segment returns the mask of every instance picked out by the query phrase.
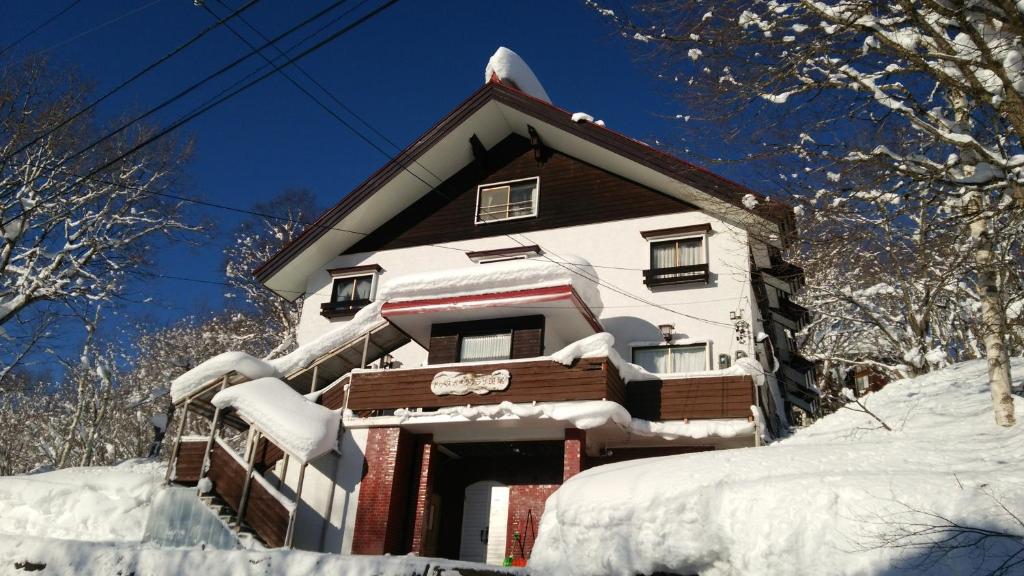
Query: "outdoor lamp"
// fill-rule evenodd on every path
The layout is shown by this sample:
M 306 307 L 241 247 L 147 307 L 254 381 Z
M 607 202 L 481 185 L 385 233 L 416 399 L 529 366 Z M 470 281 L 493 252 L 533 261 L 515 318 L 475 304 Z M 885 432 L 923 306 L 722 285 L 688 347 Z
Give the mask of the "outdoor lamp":
M 667 343 L 671 342 L 672 338 L 672 333 L 674 329 L 674 325 L 670 324 L 662 324 L 658 326 L 664 340 Z

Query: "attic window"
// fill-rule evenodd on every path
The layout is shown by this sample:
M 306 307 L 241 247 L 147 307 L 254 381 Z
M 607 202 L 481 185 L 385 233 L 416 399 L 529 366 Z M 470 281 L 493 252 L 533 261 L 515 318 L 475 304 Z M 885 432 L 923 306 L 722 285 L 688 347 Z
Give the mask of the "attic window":
M 374 265 L 349 268 L 328 270 L 332 277 L 331 293 L 329 301 L 321 304 L 321 315 L 330 318 L 350 316 L 373 301 L 376 292 L 377 280 L 381 267 Z
M 477 196 L 476 224 L 533 217 L 537 215 L 537 209 L 539 194 L 539 177 L 485 184 L 478 187 Z

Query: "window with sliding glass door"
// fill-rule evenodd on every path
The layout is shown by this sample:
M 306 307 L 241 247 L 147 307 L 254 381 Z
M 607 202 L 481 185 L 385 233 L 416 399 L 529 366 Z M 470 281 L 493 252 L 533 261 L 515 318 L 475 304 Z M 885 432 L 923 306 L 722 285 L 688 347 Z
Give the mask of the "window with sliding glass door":
M 539 193 L 539 178 L 534 177 L 525 179 L 487 184 L 478 186 L 476 218 L 477 224 L 509 220 L 536 216 Z
M 632 348 L 632 361 L 652 373 L 690 373 L 708 370 L 708 347 L 706 343 L 699 344 L 671 345 L 636 347 Z
M 650 252 L 650 268 L 644 271 L 644 282 L 649 286 L 654 286 L 702 282 L 706 284 L 709 280 L 709 270 L 707 260 L 706 236 L 702 234 L 681 237 L 649 240 Z
M 376 288 L 376 283 L 379 267 L 357 267 L 350 273 L 341 272 L 332 274 L 332 283 L 330 299 L 325 303 L 321 305 L 321 314 L 329 318 L 351 315 L 372 302 Z

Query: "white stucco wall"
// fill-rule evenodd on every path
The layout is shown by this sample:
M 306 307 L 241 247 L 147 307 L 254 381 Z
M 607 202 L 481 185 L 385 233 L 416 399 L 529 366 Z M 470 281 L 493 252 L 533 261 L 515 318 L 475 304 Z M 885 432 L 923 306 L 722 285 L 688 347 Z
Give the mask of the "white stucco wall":
M 712 368 L 717 367 L 718 354 L 726 353 L 734 358 L 738 349 L 750 354 L 754 351 L 751 337 L 742 344 L 737 342 L 730 311 L 738 313 L 750 324 L 754 324 L 754 307 L 749 278 L 749 251 L 745 232 L 707 214 L 693 211 L 580 226 L 553 229 L 514 235 L 521 244 L 537 244 L 555 261 L 559 255 L 575 254 L 587 259 L 595 268 L 601 281 L 672 311 L 643 303 L 605 287 L 599 287 L 604 309 L 595 310 L 606 330 L 615 336 L 617 350 L 626 360 L 631 358 L 630 344 L 661 342 L 658 324 L 670 323 L 675 325 L 675 343 L 708 342 Z M 423 246 L 339 256 L 308 278 L 306 303 L 303 310 L 298 335 L 300 344 L 310 341 L 344 320 L 331 321 L 320 315 L 320 304 L 329 300 L 332 281 L 326 269 L 376 263 L 384 268 L 380 281 L 405 274 L 488 264 L 472 264 L 464 252 L 516 247 L 518 243 L 505 235 L 481 239 L 444 243 L 448 248 Z M 712 230 L 708 235 L 708 257 L 711 279 L 710 284 L 689 284 L 649 289 L 643 282 L 642 270 L 649 267 L 649 242 L 640 235 L 641 231 L 693 225 L 711 223 Z M 393 354 L 407 367 L 425 364 L 427 354 L 417 344 L 410 344 Z
M 367 437 L 367 429 L 345 430 L 341 438 L 341 454 L 328 454 L 308 464 L 302 490 L 302 500 L 299 507 L 295 525 L 294 545 L 297 549 L 346 554 L 351 553 L 354 526 Z M 287 497 L 293 498 L 298 481 L 300 466 L 292 461 L 288 466 L 285 480 Z M 280 475 L 283 464 L 281 460 L 275 473 Z

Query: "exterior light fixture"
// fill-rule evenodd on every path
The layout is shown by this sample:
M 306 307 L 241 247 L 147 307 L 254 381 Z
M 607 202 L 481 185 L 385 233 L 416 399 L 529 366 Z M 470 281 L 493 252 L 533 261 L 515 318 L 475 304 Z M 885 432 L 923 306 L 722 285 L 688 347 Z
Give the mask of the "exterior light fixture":
M 672 338 L 672 334 L 674 329 L 674 325 L 670 324 L 662 324 L 658 326 L 661 333 L 662 337 L 666 343 L 671 342 Z

